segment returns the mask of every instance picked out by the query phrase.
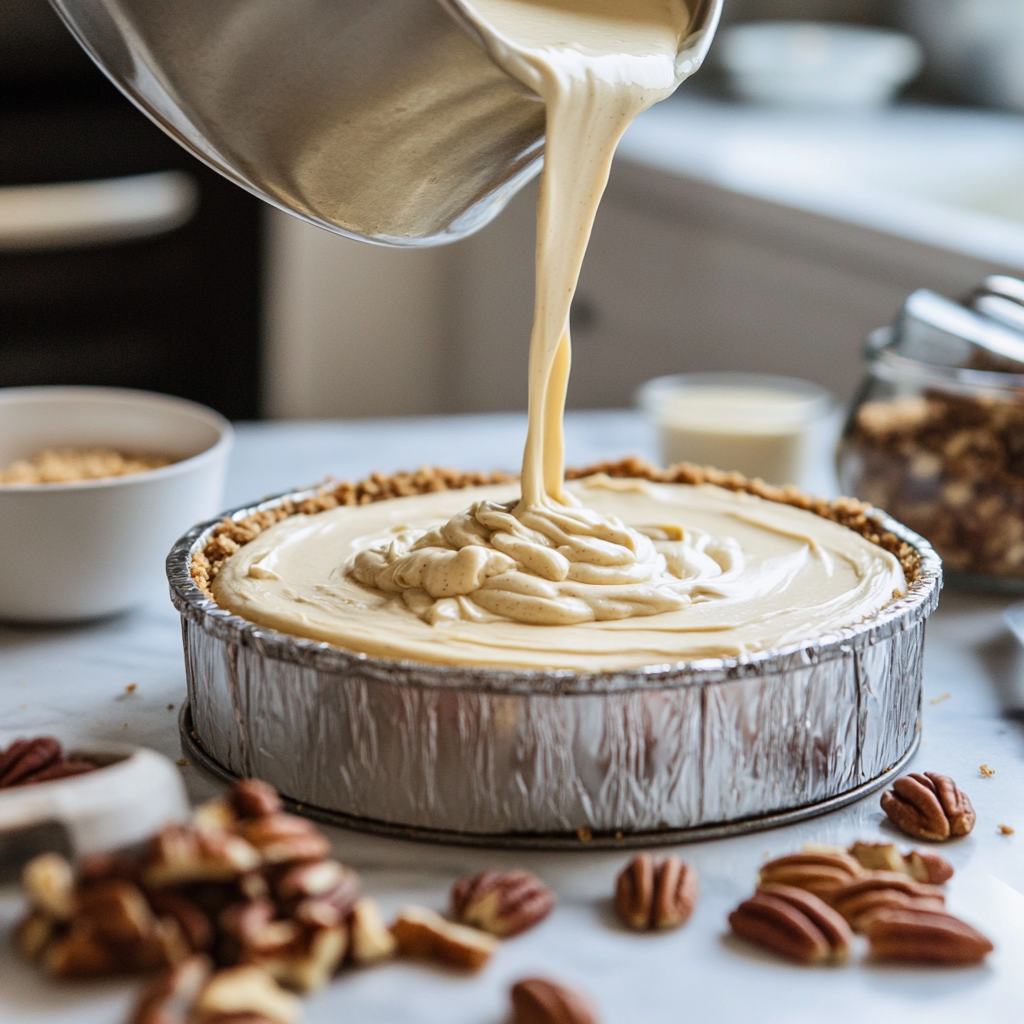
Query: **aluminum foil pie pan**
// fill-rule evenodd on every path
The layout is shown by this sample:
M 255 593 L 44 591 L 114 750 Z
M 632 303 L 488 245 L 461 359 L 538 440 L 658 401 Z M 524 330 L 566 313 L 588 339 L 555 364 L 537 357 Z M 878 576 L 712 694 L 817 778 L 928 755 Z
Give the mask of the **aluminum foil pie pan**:
M 832 810 L 879 788 L 912 756 L 919 739 L 925 625 L 941 589 L 941 561 L 926 541 L 879 511 L 870 513 L 880 527 L 915 548 L 921 557 L 919 573 L 906 594 L 863 623 L 809 641 L 739 659 L 714 659 L 601 673 L 483 669 L 426 665 L 370 657 L 254 624 L 219 607 L 191 578 L 190 565 L 221 519 L 198 525 L 180 539 L 166 561 L 172 598 L 181 615 L 189 699 L 182 721 L 182 741 L 193 760 L 225 779 L 254 775 L 271 783 L 304 813 L 328 822 L 373 832 L 456 843 L 535 847 L 648 845 L 702 839 L 772 827 Z M 303 490 L 227 513 L 234 521 L 316 494 Z

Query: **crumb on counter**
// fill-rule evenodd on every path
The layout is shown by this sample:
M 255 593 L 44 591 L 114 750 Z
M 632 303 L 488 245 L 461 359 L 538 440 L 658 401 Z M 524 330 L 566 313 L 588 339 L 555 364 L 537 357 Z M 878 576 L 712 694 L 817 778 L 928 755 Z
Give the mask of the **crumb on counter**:
M 930 702 L 933 706 L 941 703 L 951 698 L 951 694 L 947 693 L 943 693 L 934 698 L 932 698 Z
M 1011 826 L 1005 825 L 999 825 L 998 828 L 999 833 L 1006 836 L 1012 835 L 1016 832 Z
M 125 689 L 126 693 L 131 694 L 135 693 L 137 689 L 137 683 L 131 683 L 126 685 Z
M 64 483 L 131 475 L 167 466 L 175 461 L 165 456 L 149 454 L 128 454 L 107 448 L 62 448 L 41 450 L 30 458 L 15 461 L 0 472 L 0 485 Z
M 187 758 L 184 757 L 177 759 L 176 764 L 179 766 L 186 766 L 190 763 Z
M 979 770 L 982 776 L 988 778 L 993 776 L 996 774 L 995 770 L 986 764 L 979 765 Z

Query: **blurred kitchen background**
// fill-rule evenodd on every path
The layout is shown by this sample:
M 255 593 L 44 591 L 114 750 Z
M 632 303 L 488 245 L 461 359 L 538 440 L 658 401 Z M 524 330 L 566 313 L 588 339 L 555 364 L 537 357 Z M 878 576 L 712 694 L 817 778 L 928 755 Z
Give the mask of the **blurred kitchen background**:
M 237 419 L 351 417 L 524 408 L 532 293 L 535 187 L 524 190 L 495 222 L 471 239 L 437 250 L 395 250 L 349 241 L 272 210 L 199 164 L 138 113 L 85 57 L 43 0 L 0 0 L 0 385 L 67 383 L 140 387 L 196 398 Z M 624 141 L 599 218 L 573 313 L 575 352 L 570 405 L 587 408 L 629 406 L 640 383 L 659 374 L 719 370 L 767 371 L 810 379 L 848 400 L 862 375 L 861 346 L 868 331 L 890 321 L 906 295 L 921 286 L 959 297 L 991 273 L 1024 273 L 1024 2 L 1020 0 L 727 0 L 726 27 L 753 21 L 809 19 L 899 28 L 921 41 L 926 63 L 891 106 L 816 108 L 736 99 L 722 32 L 706 68 L 636 124 Z M 843 85 L 846 58 L 812 35 L 799 45 L 823 50 L 832 85 Z

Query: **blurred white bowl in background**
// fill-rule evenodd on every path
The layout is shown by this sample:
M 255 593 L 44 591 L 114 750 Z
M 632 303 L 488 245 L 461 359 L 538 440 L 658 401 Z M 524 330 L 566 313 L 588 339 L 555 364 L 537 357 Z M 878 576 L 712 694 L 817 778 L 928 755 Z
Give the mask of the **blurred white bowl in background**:
M 227 461 L 233 441 L 232 427 L 221 415 L 201 405 L 171 396 L 114 388 L 65 387 L 0 388 L 0 468 L 47 448 L 110 448 L 127 453 L 163 455 L 178 460 L 161 468 L 131 475 L 66 483 L 0 485 L 0 619 L 25 622 L 58 622 L 94 618 L 126 610 L 160 587 L 165 557 L 176 538 L 197 521 L 214 516 L 220 508 Z
M 922 47 L 911 35 L 875 28 L 829 23 L 802 22 L 761 22 L 736 25 L 721 32 L 718 55 L 738 96 L 750 102 L 819 108 L 870 109 L 890 103 L 897 91 L 919 72 L 923 62 Z
M 791 484 L 817 493 L 830 487 L 824 471 L 831 461 L 836 403 L 830 392 L 811 381 L 769 374 L 722 372 L 672 375 L 649 380 L 637 392 L 636 401 L 658 428 L 663 463 L 669 465 L 682 461 L 733 471 L 777 485 Z

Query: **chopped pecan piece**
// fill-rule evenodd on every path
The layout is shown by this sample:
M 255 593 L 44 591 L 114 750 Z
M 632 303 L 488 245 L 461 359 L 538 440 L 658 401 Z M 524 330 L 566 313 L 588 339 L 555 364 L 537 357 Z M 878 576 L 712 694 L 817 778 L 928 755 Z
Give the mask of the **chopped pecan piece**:
M 149 895 L 149 902 L 155 912 L 162 917 L 169 917 L 176 921 L 192 952 L 196 953 L 209 951 L 213 942 L 213 927 L 209 918 L 194 901 L 178 893 L 156 892 Z
M 69 921 L 75 912 L 74 872 L 68 861 L 57 853 L 47 853 L 36 857 L 25 866 L 22 872 L 22 883 L 33 906 L 54 920 Z
M 28 960 L 36 960 L 41 956 L 57 931 L 57 925 L 51 917 L 39 911 L 34 911 L 19 922 L 15 929 L 14 937 L 16 949 Z
M 540 923 L 551 911 L 555 902 L 554 894 L 533 874 L 519 870 L 502 872 L 489 870 L 458 881 L 451 891 L 452 916 L 464 923 L 475 926 L 491 934 L 503 937 L 517 935 Z
M 729 916 L 730 926 L 736 935 L 795 961 L 808 964 L 843 963 L 847 959 L 852 936 L 850 928 L 840 915 L 815 895 L 792 886 L 770 883 L 760 887 L 754 896 L 740 904 Z
M 112 948 L 109 944 L 102 942 L 92 929 L 76 922 L 68 932 L 48 944 L 42 954 L 42 964 L 48 974 L 63 979 L 93 979 L 126 973 L 135 968 L 134 958 Z
M 348 921 L 350 937 L 349 948 L 349 955 L 352 962 L 359 966 L 369 965 L 391 957 L 395 954 L 397 943 L 393 933 L 384 925 L 376 904 L 372 899 L 364 897 L 358 900 L 352 910 Z
M 914 773 L 896 780 L 891 790 L 882 794 L 881 803 L 883 811 L 898 828 L 909 835 L 926 840 L 939 841 L 968 834 L 973 828 L 976 818 L 971 802 L 950 778 L 934 773 Z
M 449 922 L 433 911 L 421 907 L 407 906 L 400 911 L 392 929 L 400 954 L 437 960 L 450 966 L 471 971 L 479 970 L 489 961 L 497 946 L 497 939 L 476 929 Z
M 990 940 L 966 923 L 948 914 L 922 912 L 912 909 L 885 909 L 876 913 L 866 922 L 865 931 L 873 958 L 880 961 L 897 961 L 946 965 L 967 965 L 980 963 L 994 948 Z
M 127 1024 L 187 1024 L 193 1007 L 200 991 L 212 972 L 212 964 L 206 956 L 197 955 L 190 957 L 161 974 L 148 985 L 139 998 Z
M 645 853 L 634 858 L 619 875 L 616 883 L 615 906 L 620 919 L 633 930 L 662 930 L 681 926 L 690 918 L 698 898 L 698 880 L 696 870 L 673 856 L 658 860 Z
M 527 978 L 516 983 L 511 990 L 512 1015 L 511 1024 L 596 1024 L 598 1018 L 588 1000 L 576 991 L 542 978 Z
M 942 884 L 952 878 L 954 870 L 951 864 L 938 854 L 926 851 L 913 850 L 904 855 L 894 844 L 856 842 L 848 851 L 866 870 L 877 870 L 906 873 L 917 881 L 935 885 Z
M 142 874 L 143 883 L 149 889 L 160 889 L 200 882 L 233 880 L 259 866 L 260 857 L 256 850 L 242 838 L 222 832 L 209 832 L 186 826 L 173 825 L 165 827 L 151 842 L 149 853 Z
M 317 831 L 313 823 L 301 817 L 280 812 L 242 823 L 238 830 L 245 840 L 258 850 L 266 864 L 281 864 L 302 861 L 321 861 L 330 854 L 330 844 L 326 837 Z
M 144 942 L 152 934 L 155 918 L 142 892 L 134 883 L 118 880 L 92 885 L 79 894 L 76 920 L 87 922 L 92 931 L 104 942 L 129 946 Z
M 840 850 L 831 851 L 822 849 L 783 856 L 764 864 L 758 873 L 761 884 L 780 884 L 804 890 L 825 899 L 832 893 L 866 872 L 856 859 Z
M 254 966 L 240 966 L 219 971 L 210 978 L 200 991 L 195 1003 L 194 1014 L 198 1019 L 211 1018 L 217 1014 L 251 1014 L 264 1017 L 279 1024 L 296 1024 L 299 1018 L 301 1005 L 297 997 L 283 990 L 266 971 Z
M 342 963 L 348 946 L 348 931 L 343 925 L 324 928 L 306 928 L 289 948 L 274 956 L 260 958 L 257 962 L 280 983 L 301 993 L 310 993 L 324 986 Z
M 237 816 L 244 819 L 265 817 L 280 812 L 283 804 L 275 788 L 258 779 L 245 779 L 235 783 L 229 794 L 228 799 Z

